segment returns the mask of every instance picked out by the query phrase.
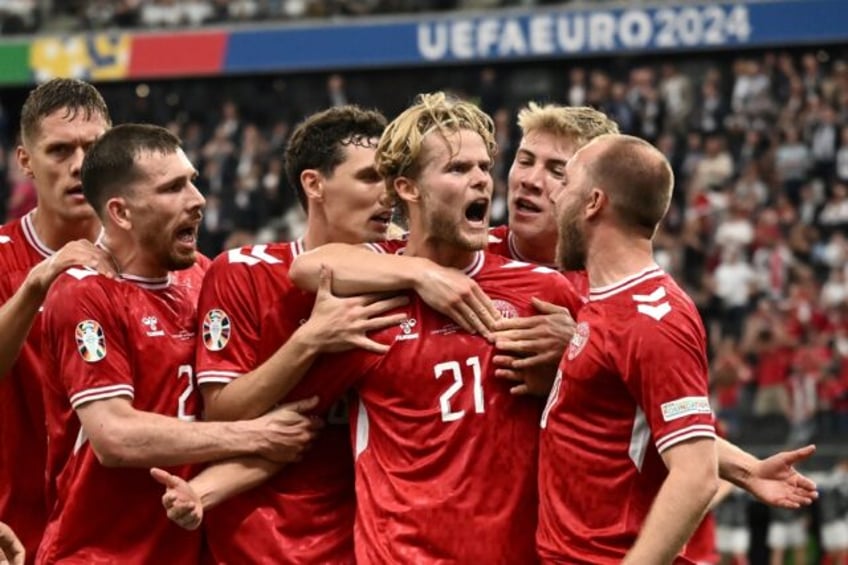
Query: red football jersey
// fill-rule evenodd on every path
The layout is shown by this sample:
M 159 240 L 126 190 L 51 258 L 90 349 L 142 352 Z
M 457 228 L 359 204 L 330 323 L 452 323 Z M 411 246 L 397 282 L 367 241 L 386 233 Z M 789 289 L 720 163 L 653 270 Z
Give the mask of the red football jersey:
M 514 235 L 510 230 L 508 225 L 501 225 L 489 229 L 489 236 L 488 251 L 502 256 L 511 258 L 519 261 L 532 262 L 521 255 L 517 248 Z M 586 271 L 564 271 L 563 274 L 572 284 L 580 296 L 584 297 L 589 295 L 589 286 L 588 277 Z M 545 265 L 551 268 L 559 268 L 554 265 Z
M 400 309 L 409 317 L 399 325 L 373 334 L 374 339 L 391 346 L 384 356 L 358 350 L 323 357 L 304 381 L 331 398 L 355 384 L 359 397 L 353 416 L 354 430 L 357 507 L 355 538 L 358 564 L 457 562 L 462 563 L 532 563 L 535 559 L 534 535 L 537 517 L 537 471 L 538 423 L 542 406 L 538 399 L 511 396 L 509 390 L 513 383 L 493 378 L 494 346 L 481 337 L 464 332 L 449 319 L 432 310 L 413 294 L 408 305 Z M 580 301 L 569 282 L 554 270 L 479 251 L 467 272 L 491 298 L 504 317 L 533 315 L 532 296 L 575 309 Z
M 715 437 L 713 418 L 707 396 L 707 368 L 705 332 L 694 304 L 667 274 L 654 267 L 608 287 L 592 289 L 589 302 L 580 310 L 574 335 L 560 365 L 560 373 L 551 392 L 541 423 L 540 473 L 540 522 L 537 540 L 541 558 L 547 563 L 618 563 L 632 545 L 656 495 L 668 472 L 659 454 L 677 443 L 696 437 Z M 678 563 L 690 562 L 679 557 Z
M 0 378 L 0 434 L 0 519 L 9 524 L 20 538 L 31 560 L 34 556 L 43 533 L 47 517 L 47 504 L 45 498 L 45 471 L 47 443 L 42 394 L 45 371 L 41 356 L 41 314 L 38 313 L 18 358 L 8 374 Z M 9 300 L 20 287 L 31 269 L 53 253 L 35 234 L 31 213 L 0 228 L 0 305 Z
M 353 523 L 355 504 L 352 458 L 346 408 L 339 414 L 337 406 L 327 419 L 329 423 L 300 462 L 285 469 L 266 483 L 237 496 L 209 511 L 204 519 L 212 552 L 217 563 L 303 563 L 342 564 L 353 563 Z M 214 261 L 204 282 L 199 305 L 201 339 L 197 345 L 198 384 L 227 383 L 256 368 L 276 352 L 299 326 L 310 317 L 315 295 L 299 290 L 291 281 L 288 274 L 291 263 L 302 250 L 302 242 L 250 246 L 225 252 Z M 293 391 L 294 399 L 307 396 L 300 387 Z
M 720 561 L 720 556 L 717 549 L 716 542 L 716 519 L 711 511 L 704 518 L 697 528 L 684 548 L 683 555 L 697 565 L 717 565 Z
M 56 280 L 44 305 L 44 346 L 47 369 L 45 397 L 49 443 L 48 456 L 48 500 L 53 506 L 36 562 L 149 564 L 154 563 L 198 563 L 201 544 L 200 532 L 187 532 L 169 521 L 161 506 L 162 487 L 150 478 L 148 468 L 106 468 L 99 463 L 74 411 L 87 403 L 114 397 L 128 397 L 136 409 L 194 421 L 197 409 L 193 370 L 197 324 L 196 303 L 207 261 L 204 257 L 197 266 L 154 280 L 127 276 L 113 281 L 88 270 L 70 269 Z M 192 466 L 181 466 L 170 471 L 183 477 L 191 476 Z

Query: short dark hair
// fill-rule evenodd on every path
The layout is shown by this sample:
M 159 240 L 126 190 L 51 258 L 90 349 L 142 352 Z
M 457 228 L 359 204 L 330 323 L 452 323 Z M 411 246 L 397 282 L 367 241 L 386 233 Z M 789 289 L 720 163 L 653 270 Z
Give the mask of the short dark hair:
M 308 211 L 306 195 L 300 181 L 301 172 L 308 169 L 315 169 L 327 176 L 331 176 L 335 168 L 345 160 L 344 147 L 348 145 L 360 145 L 367 144 L 368 140 L 380 137 L 387 124 L 386 118 L 378 111 L 366 110 L 354 105 L 346 105 L 328 109 L 311 115 L 298 124 L 288 142 L 285 152 L 285 167 L 287 178 L 304 210 Z
M 111 119 L 107 105 L 99 92 L 91 84 L 75 79 L 59 78 L 45 82 L 30 92 L 22 108 L 20 125 L 22 140 L 26 143 L 36 138 L 40 133 L 41 120 L 56 111 L 65 108 L 67 119 L 74 119 L 78 113 L 82 112 L 87 120 L 98 114 L 111 126 Z
M 136 161 L 141 152 L 153 152 L 168 154 L 176 152 L 180 146 L 180 139 L 167 129 L 159 126 L 147 124 L 122 124 L 109 130 L 94 143 L 87 153 L 82 164 L 81 175 L 83 193 L 96 212 L 102 217 L 103 207 L 109 199 L 124 193 L 127 186 L 138 179 L 139 172 L 136 166 Z

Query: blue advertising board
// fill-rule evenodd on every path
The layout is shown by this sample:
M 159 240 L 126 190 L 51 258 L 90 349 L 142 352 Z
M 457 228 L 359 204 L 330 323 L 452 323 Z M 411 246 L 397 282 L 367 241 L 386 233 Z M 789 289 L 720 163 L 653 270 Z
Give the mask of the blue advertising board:
M 281 70 L 308 70 L 489 62 L 529 59 L 560 58 L 640 52 L 674 52 L 744 47 L 830 43 L 848 40 L 848 0 L 770 0 L 772 1 L 697 4 L 685 3 L 651 7 L 563 8 L 516 12 L 459 13 L 429 18 L 371 20 L 366 23 L 307 25 L 248 31 L 234 31 L 229 35 L 224 72 L 247 72 Z

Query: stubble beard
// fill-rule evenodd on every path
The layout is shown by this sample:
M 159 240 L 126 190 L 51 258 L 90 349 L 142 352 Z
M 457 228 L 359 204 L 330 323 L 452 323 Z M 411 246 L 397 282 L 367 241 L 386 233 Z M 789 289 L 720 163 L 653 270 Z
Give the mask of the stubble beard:
M 569 214 L 565 214 L 564 220 L 560 225 L 560 231 L 557 244 L 557 263 L 562 270 L 569 271 L 578 271 L 585 270 L 586 266 L 587 250 L 585 233 L 581 229 L 577 217 Z
M 197 259 L 197 252 L 193 251 L 188 254 L 180 254 L 175 250 L 171 239 L 164 243 L 160 241 L 160 237 L 163 232 L 154 230 L 140 237 L 140 244 L 143 249 L 157 249 L 157 254 L 160 258 L 160 264 L 168 271 L 178 271 L 187 269 L 193 266 Z
M 430 233 L 432 237 L 453 247 L 458 250 L 471 252 L 480 250 L 485 248 L 487 243 L 487 234 L 482 234 L 481 237 L 467 236 L 462 234 L 460 226 L 454 222 L 437 213 L 430 216 Z

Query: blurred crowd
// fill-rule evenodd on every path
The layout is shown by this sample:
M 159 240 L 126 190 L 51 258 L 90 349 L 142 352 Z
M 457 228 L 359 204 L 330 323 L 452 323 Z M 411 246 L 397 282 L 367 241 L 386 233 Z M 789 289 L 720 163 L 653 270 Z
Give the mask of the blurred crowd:
M 445 89 L 476 100 L 496 120 L 500 151 L 495 167 L 496 185 L 493 221 L 506 220 L 506 178 L 517 141 L 515 117 L 520 106 L 531 99 L 597 107 L 616 119 L 622 130 L 650 140 L 670 157 L 677 181 L 673 206 L 657 239 L 657 261 L 680 281 L 696 301 L 709 331 L 713 400 L 731 438 L 743 442 L 796 444 L 848 435 L 848 67 L 839 48 L 812 52 L 757 52 L 720 59 L 701 57 L 573 65 L 517 65 L 499 68 L 373 71 L 369 73 L 237 78 L 101 86 L 117 121 L 149 121 L 166 125 L 183 138 L 186 151 L 199 170 L 208 201 L 201 246 L 208 255 L 236 245 L 298 235 L 303 216 L 284 178 L 281 155 L 292 127 L 305 114 L 329 106 L 353 102 L 382 109 L 391 119 L 420 91 Z M 10 218 L 21 214 L 35 202 L 32 188 L 13 166 L 13 121 L 0 109 L 0 197 Z
M 0 0 L 0 35 L 57 31 L 74 31 L 119 28 L 167 28 L 259 22 L 297 20 L 307 18 L 349 17 L 454 10 L 470 10 L 568 3 L 563 1 L 541 0 L 71 0 L 60 2 L 45 0 Z

